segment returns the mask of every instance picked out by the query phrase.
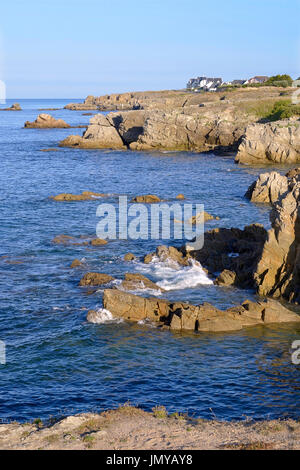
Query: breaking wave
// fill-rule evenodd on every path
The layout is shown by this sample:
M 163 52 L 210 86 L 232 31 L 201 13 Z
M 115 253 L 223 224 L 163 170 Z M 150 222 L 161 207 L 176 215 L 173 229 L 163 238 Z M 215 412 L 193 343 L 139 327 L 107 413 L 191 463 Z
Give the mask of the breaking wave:
M 99 308 L 91 318 L 89 318 L 89 321 L 90 323 L 101 324 L 109 322 L 115 322 L 119 323 L 123 321 L 123 319 L 117 318 L 117 319 L 113 317 L 112 313 L 108 310 L 103 308 Z
M 189 266 L 182 266 L 170 259 L 162 262 L 158 258 L 154 258 L 152 262 L 148 264 L 139 264 L 139 270 L 152 275 L 156 277 L 159 280 L 155 283 L 163 289 L 168 291 L 171 290 L 178 290 L 195 287 L 199 285 L 212 285 L 213 281 L 207 276 L 200 263 L 194 260 L 191 260 Z

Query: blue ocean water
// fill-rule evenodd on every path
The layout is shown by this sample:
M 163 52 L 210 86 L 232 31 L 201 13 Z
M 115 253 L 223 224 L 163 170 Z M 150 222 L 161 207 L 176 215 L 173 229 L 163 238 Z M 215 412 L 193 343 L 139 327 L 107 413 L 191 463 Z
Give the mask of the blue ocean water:
M 59 141 L 71 134 L 82 133 L 82 129 L 55 129 L 51 130 L 23 129 L 24 121 L 35 119 L 41 108 L 58 107 L 57 111 L 45 111 L 74 125 L 87 124 L 90 118 L 81 112 L 62 109 L 70 100 L 10 100 L 20 102 L 23 112 L 0 112 L 0 212 L 1 216 L 0 235 L 0 340 L 5 341 L 7 349 L 7 364 L 0 366 L 0 418 L 7 420 L 26 420 L 115 407 L 128 401 L 149 410 L 156 405 L 165 405 L 168 410 L 187 412 L 199 417 L 225 419 L 299 417 L 299 367 L 291 364 L 291 343 L 300 336 L 300 327 L 282 326 L 274 328 L 257 327 L 235 333 L 219 334 L 177 334 L 141 325 L 121 323 L 88 324 L 86 320 L 87 309 L 101 307 L 102 290 L 90 295 L 77 284 L 86 271 L 106 272 L 119 279 L 127 272 L 144 272 L 142 263 L 127 263 L 122 260 L 125 253 L 132 252 L 140 257 L 166 242 L 122 240 L 111 241 L 100 249 L 80 245 L 65 246 L 52 243 L 52 239 L 58 234 L 94 236 L 97 222 L 96 210 L 100 200 L 59 204 L 48 197 L 63 192 L 77 193 L 86 190 L 112 194 L 105 202 L 117 203 L 116 194 L 134 195 L 153 193 L 171 201 L 177 193 L 184 193 L 187 202 L 204 203 L 206 211 L 219 216 L 221 220 L 209 222 L 206 227 L 241 227 L 256 222 L 269 226 L 269 208 L 252 204 L 242 197 L 249 185 L 263 169 L 237 166 L 230 157 L 191 153 L 107 151 L 60 148 L 54 152 L 41 152 L 41 149 L 57 147 Z M 224 309 L 254 296 L 252 292 L 206 285 L 190 286 L 186 276 L 184 288 L 169 291 L 163 297 L 199 302 L 208 301 Z M 70 270 L 70 264 L 75 257 L 84 260 L 84 269 Z M 145 273 L 155 281 L 164 281 L 164 271 Z

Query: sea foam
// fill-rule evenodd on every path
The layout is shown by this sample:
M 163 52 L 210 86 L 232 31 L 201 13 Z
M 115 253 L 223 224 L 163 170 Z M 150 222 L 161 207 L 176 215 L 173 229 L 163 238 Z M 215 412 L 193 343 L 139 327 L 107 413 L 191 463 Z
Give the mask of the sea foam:
M 199 285 L 212 285 L 213 281 L 207 276 L 200 263 L 194 260 L 191 260 L 189 266 L 182 266 L 172 260 L 168 259 L 165 261 L 160 261 L 156 256 L 150 264 L 139 264 L 139 270 L 152 275 L 158 279 L 157 284 L 160 287 L 165 290 L 177 290 L 195 287 Z

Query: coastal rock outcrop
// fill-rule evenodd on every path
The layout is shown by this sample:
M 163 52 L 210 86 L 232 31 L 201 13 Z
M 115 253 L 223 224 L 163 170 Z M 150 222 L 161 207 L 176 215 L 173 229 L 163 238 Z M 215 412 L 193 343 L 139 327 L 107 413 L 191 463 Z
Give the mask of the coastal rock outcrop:
M 200 262 L 202 266 L 206 267 L 210 273 L 220 273 L 225 270 L 230 271 L 235 274 L 234 280 L 234 284 L 240 287 L 247 288 L 255 288 L 254 275 L 257 265 L 262 253 L 264 244 L 267 238 L 267 232 L 261 224 L 253 224 L 246 227 L 242 230 L 238 228 L 218 228 L 208 231 L 204 235 L 204 244 L 202 249 L 188 252 L 190 256 Z
M 290 119 L 263 124 L 255 123 L 248 126 L 239 146 L 235 161 L 238 163 L 250 164 L 269 163 L 275 162 L 280 163 L 292 163 L 300 161 L 300 119 Z
M 259 175 L 258 179 L 253 182 L 248 189 L 245 195 L 251 202 L 262 203 L 267 203 L 273 205 L 286 193 L 294 187 L 296 183 L 300 182 L 300 168 L 296 168 L 288 171 L 286 175 L 282 175 L 275 171 L 268 173 L 264 173 Z
M 275 297 L 282 297 L 291 302 L 300 303 L 300 208 L 299 204 L 300 198 L 300 183 L 296 183 L 291 190 L 281 196 L 277 202 L 273 205 L 270 216 L 272 227 L 268 232 L 266 241 L 263 248 L 254 276 L 259 295 L 271 295 Z
M 178 302 L 172 302 L 155 298 L 146 298 L 127 293 L 114 289 L 105 289 L 103 299 L 103 307 L 111 313 L 113 317 L 136 322 L 143 320 L 147 320 L 170 329 L 179 331 L 188 330 L 203 332 L 218 332 L 235 331 L 240 330 L 246 327 L 257 325 L 265 325 L 271 323 L 294 322 L 300 322 L 300 316 L 290 311 L 274 300 L 269 300 L 262 302 L 256 302 L 246 301 L 241 305 L 222 311 L 207 303 L 202 304 L 197 306 L 186 303 Z
M 274 204 L 282 195 L 288 191 L 289 187 L 289 181 L 287 177 L 281 175 L 277 172 L 274 171 L 270 173 L 265 173 L 261 174 L 258 178 L 248 189 L 245 195 L 252 202 L 259 203 L 263 203 Z
M 59 145 L 62 147 L 70 147 L 93 148 L 100 148 L 123 149 L 127 149 L 122 139 L 115 126 L 111 123 L 107 117 L 102 114 L 97 114 L 91 118 L 89 125 L 82 137 L 72 135 L 61 141 Z
M 191 150 L 203 152 L 213 150 L 233 150 L 237 148 L 237 143 L 245 131 L 245 124 L 244 119 L 238 119 L 236 114 L 233 111 L 225 110 L 221 113 L 216 110 L 204 108 L 204 111 L 196 113 L 192 110 L 188 111 L 178 109 L 165 112 L 160 110 L 148 112 L 145 117 L 145 122 L 143 131 L 139 136 L 137 140 L 129 145 L 132 150 Z
M 56 119 L 52 116 L 48 114 L 43 113 L 39 115 L 38 116 L 36 120 L 32 122 L 28 121 L 25 122 L 24 127 L 27 128 L 68 128 L 72 127 L 68 124 L 62 119 Z

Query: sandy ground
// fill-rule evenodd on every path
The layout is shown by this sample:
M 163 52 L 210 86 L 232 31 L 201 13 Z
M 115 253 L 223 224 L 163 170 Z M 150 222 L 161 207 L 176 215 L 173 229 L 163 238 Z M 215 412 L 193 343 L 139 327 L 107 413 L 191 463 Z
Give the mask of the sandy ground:
M 45 424 L 36 419 L 33 423 L 12 423 L 0 425 L 0 449 L 54 449 L 69 450 L 73 449 L 126 450 L 185 450 L 224 449 L 249 450 L 300 449 L 300 422 L 291 420 L 279 421 L 265 421 L 261 422 L 247 421 L 232 423 L 195 419 L 176 414 L 168 416 L 164 408 L 156 408 L 153 413 L 148 413 L 140 409 L 125 405 L 116 410 L 107 411 L 100 414 L 84 414 L 68 417 L 53 424 Z

